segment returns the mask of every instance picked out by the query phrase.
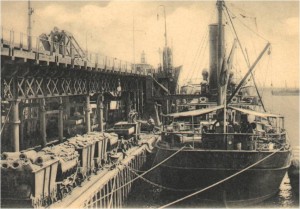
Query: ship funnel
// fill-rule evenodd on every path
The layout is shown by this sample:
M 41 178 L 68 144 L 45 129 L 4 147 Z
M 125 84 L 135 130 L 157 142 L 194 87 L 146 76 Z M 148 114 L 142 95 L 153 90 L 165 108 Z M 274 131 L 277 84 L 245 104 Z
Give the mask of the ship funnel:
M 215 94 L 213 93 L 217 93 L 218 87 L 218 79 L 220 72 L 218 72 L 218 24 L 212 24 L 210 25 L 209 26 L 209 51 L 210 55 L 209 60 L 209 85 L 210 93 Z M 222 45 L 221 45 L 219 50 L 221 50 L 221 58 L 225 57 L 224 56 L 224 26 L 223 24 L 222 30 L 223 30 L 221 34 L 222 34 Z
M 168 73 L 172 73 L 173 63 L 173 59 L 172 52 L 171 48 L 166 46 L 165 48 L 164 46 L 163 55 L 163 67 L 164 71 Z

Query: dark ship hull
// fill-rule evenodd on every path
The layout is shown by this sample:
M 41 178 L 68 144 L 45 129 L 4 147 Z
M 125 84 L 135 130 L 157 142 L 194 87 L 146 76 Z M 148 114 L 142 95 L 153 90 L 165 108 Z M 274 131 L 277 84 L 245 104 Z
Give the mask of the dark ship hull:
M 163 186 L 176 189 L 182 196 L 198 191 L 214 184 L 236 173 L 262 159 L 272 153 L 272 151 L 240 151 L 208 150 L 193 149 L 189 150 L 183 150 L 167 161 L 160 166 L 161 179 Z M 227 206 L 241 206 L 252 205 L 263 201 L 276 193 L 287 170 L 290 165 L 290 159 L 291 153 L 289 149 L 285 151 L 280 151 L 256 166 L 226 181 L 201 193 L 197 197 L 201 199 L 217 202 L 222 202 Z M 165 148 L 158 143 L 157 146 L 158 150 L 157 157 L 159 162 L 176 152 L 179 149 L 171 149 Z

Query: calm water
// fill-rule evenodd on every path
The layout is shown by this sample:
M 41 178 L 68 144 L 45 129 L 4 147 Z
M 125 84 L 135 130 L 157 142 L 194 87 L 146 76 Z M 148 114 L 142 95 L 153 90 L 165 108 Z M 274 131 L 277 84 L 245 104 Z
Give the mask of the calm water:
M 285 116 L 285 124 L 292 146 L 299 146 L 299 96 L 273 96 L 270 91 L 265 91 L 263 94 L 263 100 L 267 109 L 274 113 L 278 113 Z M 142 207 L 151 208 L 156 208 L 166 204 L 174 200 L 174 197 L 157 187 L 147 183 L 142 180 L 138 180 L 135 184 L 127 203 L 126 206 L 132 208 L 138 208 Z M 288 176 L 286 174 L 281 184 L 278 193 L 273 197 L 257 205 L 251 206 L 257 208 L 299 208 L 299 195 L 295 193 L 294 189 L 290 183 Z M 186 201 L 171 207 L 189 208 L 193 207 L 208 208 L 225 207 L 221 205 L 213 205 L 205 204 L 195 198 L 191 198 Z M 155 170 L 144 176 L 153 182 L 160 183 L 159 172 Z

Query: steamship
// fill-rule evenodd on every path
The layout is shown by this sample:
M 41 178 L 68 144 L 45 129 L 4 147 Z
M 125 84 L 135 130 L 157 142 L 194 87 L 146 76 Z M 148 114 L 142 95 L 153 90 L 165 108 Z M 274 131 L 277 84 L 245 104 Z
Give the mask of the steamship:
M 257 58 L 241 81 L 237 85 L 233 82 L 231 70 L 233 57 L 237 46 L 238 38 L 234 41 L 230 52 L 227 56 L 224 47 L 225 38 L 224 33 L 227 26 L 223 20 L 227 6 L 223 0 L 218 0 L 216 5 L 218 12 L 218 23 L 209 25 L 209 39 L 210 61 L 209 72 L 205 71 L 202 73 L 204 82 L 200 84 L 199 90 L 193 99 L 181 101 L 181 111 L 163 115 L 163 122 L 160 140 L 156 143 L 157 151 L 157 164 L 168 158 L 160 167 L 161 182 L 163 186 L 170 189 L 183 196 L 202 190 L 196 197 L 223 203 L 227 206 L 240 206 L 251 205 L 262 201 L 274 195 L 278 190 L 284 176 L 291 162 L 291 149 L 287 139 L 283 116 L 270 113 L 266 111 L 256 86 L 249 85 L 245 82 L 254 69 L 256 65 L 268 50 L 270 46 L 268 42 Z M 228 14 L 227 19 L 232 18 Z

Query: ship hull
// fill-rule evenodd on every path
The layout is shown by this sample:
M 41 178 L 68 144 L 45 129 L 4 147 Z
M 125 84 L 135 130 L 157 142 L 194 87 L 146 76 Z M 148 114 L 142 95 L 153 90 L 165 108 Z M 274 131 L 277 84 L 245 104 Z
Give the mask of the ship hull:
M 177 193 L 181 193 L 181 196 L 198 191 L 214 184 L 238 172 L 270 154 L 271 152 L 222 151 L 202 150 L 183 150 L 167 161 L 160 166 L 161 181 L 163 186 L 176 189 Z M 275 154 L 265 161 L 242 173 L 220 184 L 202 192 L 196 197 L 217 202 L 222 202 L 227 206 L 243 206 L 252 205 L 261 202 L 275 194 L 278 190 L 284 176 L 290 164 L 290 151 L 283 151 Z M 157 156 L 159 163 L 179 149 L 167 149 L 157 146 L 158 150 Z

